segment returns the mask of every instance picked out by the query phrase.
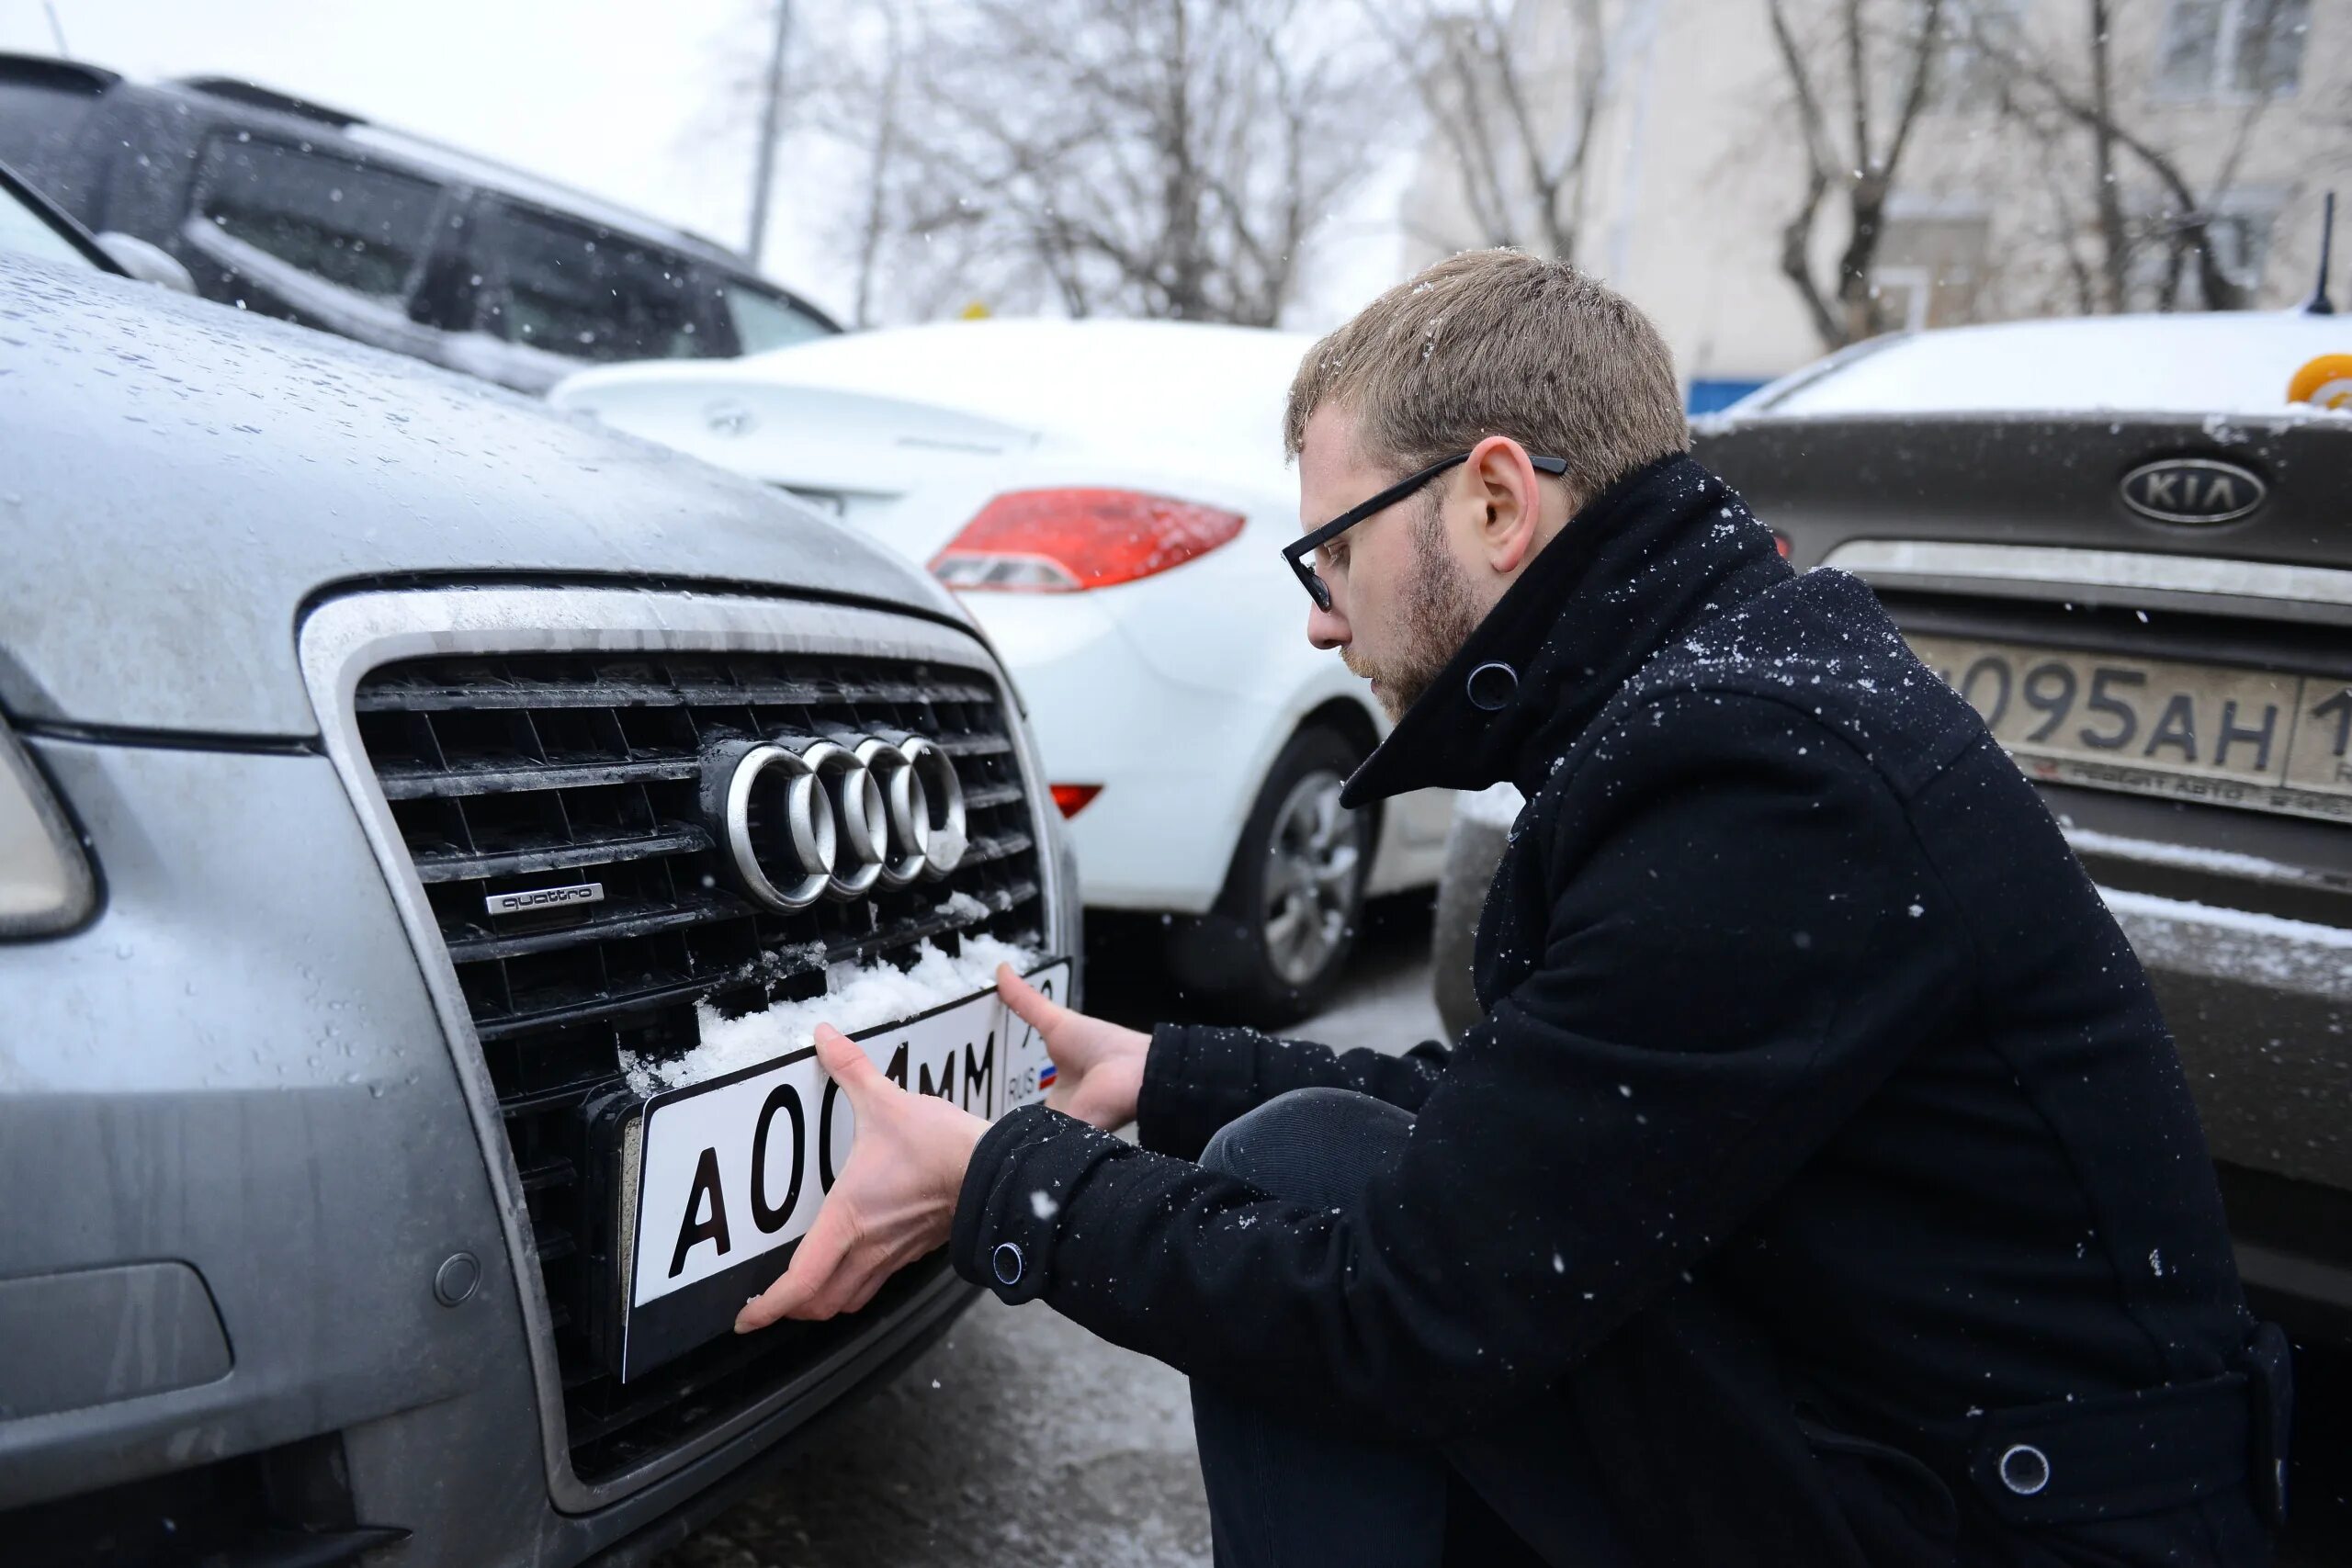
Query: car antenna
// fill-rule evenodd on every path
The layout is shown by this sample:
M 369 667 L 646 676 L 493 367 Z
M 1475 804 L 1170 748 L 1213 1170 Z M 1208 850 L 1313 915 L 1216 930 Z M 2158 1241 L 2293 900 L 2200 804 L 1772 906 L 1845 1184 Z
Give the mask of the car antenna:
M 2325 316 L 2335 314 L 2335 310 L 2327 292 L 2328 276 L 2331 264 L 2335 197 L 2332 190 L 2324 194 L 2323 225 L 2318 270 L 2313 290 L 2301 307 L 2302 313 Z

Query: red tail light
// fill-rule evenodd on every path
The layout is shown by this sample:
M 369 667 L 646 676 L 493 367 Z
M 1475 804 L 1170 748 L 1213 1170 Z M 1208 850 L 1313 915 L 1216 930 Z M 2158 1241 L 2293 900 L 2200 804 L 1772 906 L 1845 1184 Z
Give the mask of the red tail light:
M 1774 530 L 1773 536 L 1779 555 L 1785 559 L 1791 557 L 1792 542 L 1788 536 Z
M 948 586 L 961 591 L 1069 592 L 1127 582 L 1170 570 L 1232 540 L 1244 528 L 1245 517 L 1227 511 L 1145 493 L 1110 489 L 1057 489 L 1009 492 L 994 498 L 931 562 L 931 570 Z
M 1051 797 L 1063 817 L 1067 819 L 1075 816 L 1102 793 L 1103 785 L 1056 784 L 1049 786 Z

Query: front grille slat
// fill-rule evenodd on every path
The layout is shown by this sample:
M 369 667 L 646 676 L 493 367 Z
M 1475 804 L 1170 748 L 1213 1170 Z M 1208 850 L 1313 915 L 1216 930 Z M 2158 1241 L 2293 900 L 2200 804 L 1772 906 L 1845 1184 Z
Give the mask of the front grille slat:
M 623 1388 L 600 1369 L 586 1337 L 618 1249 L 613 1219 L 587 1198 L 596 1174 L 585 1111 L 621 1084 L 621 1050 L 668 1055 L 695 1043 L 698 1003 L 737 1010 L 812 992 L 828 965 L 907 959 L 919 943 L 980 934 L 1037 944 L 1046 927 L 1035 814 L 1020 774 L 1011 721 L 994 687 L 969 670 L 864 656 L 801 654 L 536 653 L 412 660 L 371 671 L 354 698 L 362 739 L 436 917 L 473 1021 L 527 1204 L 565 1396 L 567 1439 L 575 1473 L 593 1482 L 679 1444 L 780 1385 L 856 1327 L 854 1319 L 797 1334 L 715 1342 Z M 947 878 L 786 913 L 752 906 L 722 876 L 720 839 L 700 818 L 703 749 L 724 739 L 803 739 L 911 733 L 933 739 L 956 767 L 970 816 L 965 858 Z M 598 882 L 602 901 L 491 917 L 484 897 L 570 882 Z
M 461 964 L 564 950 L 587 942 L 644 935 L 727 916 L 749 914 L 750 907 L 731 895 L 710 893 L 682 899 L 667 907 L 582 906 L 593 912 L 560 928 L 513 936 L 484 934 L 449 937 L 447 945 L 453 961 Z
M 461 711 L 610 709 L 622 704 L 643 707 L 678 707 L 754 705 L 802 707 L 827 702 L 858 705 L 947 702 L 993 704 L 996 696 L 985 687 L 968 684 L 878 682 L 826 685 L 775 682 L 669 686 L 643 683 L 590 682 L 520 683 L 496 687 L 388 682 L 359 694 L 354 705 L 359 714 Z
M 698 760 L 690 756 L 566 766 L 526 765 L 467 767 L 445 769 L 406 768 L 379 770 L 379 781 L 388 799 L 402 800 L 504 794 L 658 780 L 693 780 L 701 771 Z
M 453 851 L 419 852 L 413 857 L 420 879 L 426 883 L 492 879 L 676 854 L 712 848 L 711 837 L 703 828 L 681 825 L 662 832 L 584 839 L 564 847 L 484 854 L 468 854 Z

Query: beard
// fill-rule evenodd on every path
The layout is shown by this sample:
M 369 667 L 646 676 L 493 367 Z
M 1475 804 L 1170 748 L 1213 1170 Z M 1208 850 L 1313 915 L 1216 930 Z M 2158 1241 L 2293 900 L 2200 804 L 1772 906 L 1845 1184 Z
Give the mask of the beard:
M 1400 594 L 1401 635 L 1397 650 L 1376 662 L 1360 656 L 1352 644 L 1340 651 L 1350 671 L 1378 682 L 1377 697 L 1393 723 L 1413 705 L 1464 643 L 1483 617 L 1466 575 L 1445 547 L 1442 526 L 1442 502 L 1433 496 L 1415 525 L 1413 570 Z

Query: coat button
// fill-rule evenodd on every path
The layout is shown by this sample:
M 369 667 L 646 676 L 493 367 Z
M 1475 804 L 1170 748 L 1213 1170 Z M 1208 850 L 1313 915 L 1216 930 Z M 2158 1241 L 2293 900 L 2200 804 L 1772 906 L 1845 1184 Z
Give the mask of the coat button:
M 2042 1491 L 2051 1480 L 2051 1466 L 2043 1451 L 2030 1444 L 2016 1444 L 2007 1449 L 1998 1461 L 1997 1472 L 2004 1485 L 2014 1494 L 2023 1496 L 2031 1496 Z
M 1010 1287 L 1018 1283 L 1023 1272 L 1023 1258 L 1020 1247 L 1013 1242 L 1000 1243 L 993 1250 L 991 1257 L 992 1270 L 1000 1284 Z
M 1478 666 L 1470 672 L 1465 682 L 1466 694 L 1474 706 L 1487 712 L 1500 711 L 1515 699 L 1519 682 L 1515 670 L 1506 662 L 1491 661 Z

